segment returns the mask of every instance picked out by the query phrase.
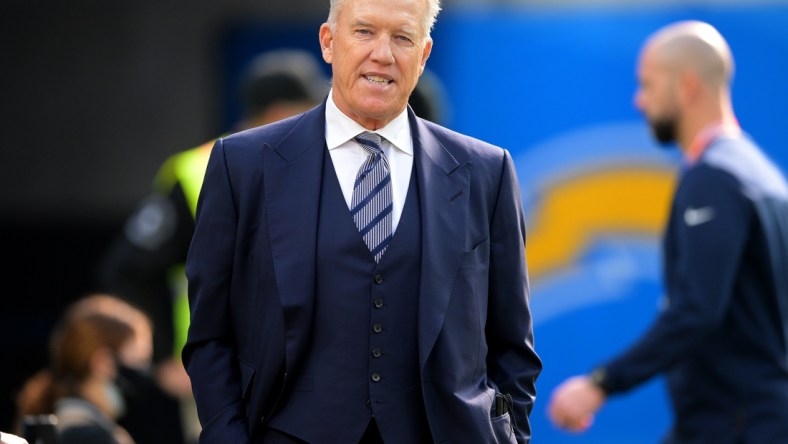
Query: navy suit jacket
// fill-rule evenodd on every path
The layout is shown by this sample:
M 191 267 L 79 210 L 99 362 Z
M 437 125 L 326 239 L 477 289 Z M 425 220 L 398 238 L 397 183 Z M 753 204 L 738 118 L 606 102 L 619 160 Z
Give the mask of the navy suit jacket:
M 191 322 L 183 359 L 190 377 L 202 427 L 202 443 L 247 443 L 281 402 L 308 349 L 314 310 L 317 218 L 323 160 L 325 153 L 325 104 L 301 115 L 219 139 L 213 149 L 199 200 L 195 231 L 187 261 Z M 525 442 L 531 437 L 528 417 L 535 398 L 535 381 L 542 368 L 534 349 L 525 254 L 525 230 L 520 193 L 512 160 L 506 151 L 416 117 L 409 108 L 422 218 L 422 264 L 417 328 L 422 389 L 430 428 L 435 442 L 462 442 L 469 436 L 488 436 L 493 443 L 496 424 L 516 422 L 516 441 Z M 491 418 L 490 412 L 495 392 L 510 394 L 514 403 L 511 417 Z

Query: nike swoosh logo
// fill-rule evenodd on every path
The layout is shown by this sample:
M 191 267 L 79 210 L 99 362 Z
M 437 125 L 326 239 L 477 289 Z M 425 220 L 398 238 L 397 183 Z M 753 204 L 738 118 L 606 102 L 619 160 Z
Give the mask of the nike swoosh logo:
M 713 207 L 708 206 L 706 207 L 695 208 L 689 207 L 684 211 L 684 221 L 686 225 L 690 227 L 697 226 L 712 220 L 715 216 L 715 212 Z

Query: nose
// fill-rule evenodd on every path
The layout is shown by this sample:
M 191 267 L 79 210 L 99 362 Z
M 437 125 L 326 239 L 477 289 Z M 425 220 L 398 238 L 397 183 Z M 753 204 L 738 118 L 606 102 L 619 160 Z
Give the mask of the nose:
M 633 103 L 636 109 L 637 109 L 642 112 L 643 111 L 645 106 L 644 101 L 643 93 L 641 88 L 638 88 L 635 93 L 633 97 Z
M 392 40 L 393 37 L 385 33 L 381 33 L 375 41 L 373 49 L 370 57 L 375 61 L 382 64 L 389 64 L 394 63 L 394 54 L 392 48 L 393 43 Z

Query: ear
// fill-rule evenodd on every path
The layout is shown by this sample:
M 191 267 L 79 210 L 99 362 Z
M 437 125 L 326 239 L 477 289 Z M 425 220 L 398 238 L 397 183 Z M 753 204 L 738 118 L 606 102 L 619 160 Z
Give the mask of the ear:
M 333 37 L 331 29 L 328 23 L 323 23 L 320 28 L 319 33 L 319 40 L 321 48 L 322 56 L 325 62 L 331 64 L 333 56 Z
M 702 83 L 697 73 L 690 70 L 686 70 L 681 73 L 679 80 L 679 85 L 678 89 L 679 93 L 679 100 L 686 104 L 692 103 L 698 100 L 698 98 L 701 93 L 701 89 Z
M 420 62 L 419 75 L 423 74 L 427 61 L 430 55 L 433 44 L 433 41 L 430 37 L 425 43 L 422 53 L 421 61 Z

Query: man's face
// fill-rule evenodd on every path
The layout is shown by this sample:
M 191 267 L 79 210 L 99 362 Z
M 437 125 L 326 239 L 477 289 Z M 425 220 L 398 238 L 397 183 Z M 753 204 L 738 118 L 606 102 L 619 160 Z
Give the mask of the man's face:
M 658 59 L 653 48 L 646 48 L 641 58 L 638 68 L 638 89 L 635 96 L 635 105 L 644 115 L 651 128 L 653 135 L 658 142 L 666 145 L 677 141 L 678 122 L 680 117 L 680 111 L 677 97 L 675 77 L 665 64 Z
M 331 30 L 328 24 L 322 24 L 319 35 L 324 60 L 333 66 L 333 99 L 340 110 L 366 128 L 373 130 L 384 126 L 404 110 L 409 97 L 422 73 L 432 46 L 423 29 L 423 23 L 427 10 L 427 0 L 348 0 L 339 12 L 335 29 Z

